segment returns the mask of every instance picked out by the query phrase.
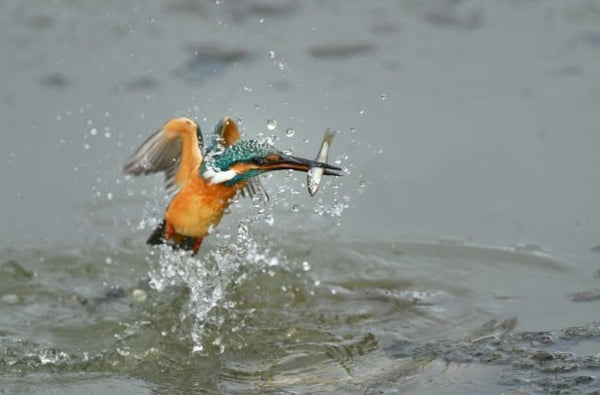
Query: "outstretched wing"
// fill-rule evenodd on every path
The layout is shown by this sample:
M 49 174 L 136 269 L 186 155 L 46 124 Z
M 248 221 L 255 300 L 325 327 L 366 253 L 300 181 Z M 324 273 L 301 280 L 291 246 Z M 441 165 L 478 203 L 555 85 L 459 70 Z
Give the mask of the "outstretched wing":
M 169 121 L 159 130 L 146 139 L 124 164 L 123 173 L 137 176 L 150 174 L 163 171 L 165 175 L 165 186 L 169 194 L 184 184 L 188 175 L 181 172 L 182 150 L 187 149 L 191 151 L 194 157 L 201 158 L 202 138 L 201 130 L 194 121 L 187 118 L 177 118 Z M 187 143 L 195 146 L 183 147 L 184 137 Z
M 207 150 L 217 149 L 218 146 L 227 147 L 236 143 L 240 138 L 240 133 L 236 123 L 231 117 L 225 117 L 216 124 L 211 141 L 211 147 Z M 269 201 L 269 197 L 257 176 L 249 180 L 241 190 L 240 194 L 244 197 L 248 196 L 253 199 L 256 197 L 263 205 Z

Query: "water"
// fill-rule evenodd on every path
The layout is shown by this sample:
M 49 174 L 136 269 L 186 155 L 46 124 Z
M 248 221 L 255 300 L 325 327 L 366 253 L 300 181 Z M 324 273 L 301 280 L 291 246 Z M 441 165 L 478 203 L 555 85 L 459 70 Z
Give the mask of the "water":
M 7 2 L 1 6 L 0 110 L 4 124 L 0 172 L 3 185 L 0 237 L 0 393 L 80 393 L 112 390 L 116 393 L 506 393 L 587 392 L 598 388 L 600 333 L 598 322 L 600 216 L 597 171 L 600 167 L 598 35 L 600 2 L 596 0 L 526 2 L 442 1 L 432 3 L 408 0 L 397 2 L 171 2 Z M 148 248 L 143 242 L 166 207 L 161 177 L 134 179 L 121 175 L 121 164 L 142 140 L 172 116 L 195 117 L 206 135 L 225 114 L 241 120 L 243 136 L 269 139 L 284 151 L 313 159 L 324 129 L 340 130 L 331 148 L 331 161 L 346 171 L 341 179 L 326 178 L 314 199 L 307 195 L 305 174 L 281 172 L 262 179 L 272 202 L 238 200 L 195 257 L 166 248 Z
M 401 392 L 440 391 L 449 384 L 457 391 L 480 392 L 482 381 L 490 391 L 501 391 L 527 381 L 543 383 L 549 370 L 557 383 L 569 376 L 593 376 L 597 365 L 599 327 L 581 325 L 580 333 L 574 328 L 554 328 L 546 333 L 526 333 L 515 328 L 539 323 L 551 329 L 557 312 L 572 308 L 566 294 L 578 277 L 567 261 L 540 251 L 526 251 L 453 243 L 345 243 L 328 238 L 322 242 L 299 234 L 287 239 L 286 256 L 270 250 L 253 251 L 256 245 L 270 244 L 261 232 L 253 242 L 242 228 L 233 244 L 214 247 L 202 260 L 162 249 L 147 264 L 144 253 L 125 245 L 118 246 L 114 266 L 102 266 L 106 250 L 100 246 L 81 251 L 10 252 L 11 265 L 4 264 L 2 291 L 20 295 L 21 303 L 4 307 L 1 359 L 8 393 L 34 388 L 40 377 L 51 377 L 44 388 L 77 392 L 94 384 L 101 388 L 109 377 L 120 392 L 132 387 L 141 392 L 159 390 L 186 392 L 199 389 L 229 393 L 294 391 L 301 392 Z M 545 371 L 537 364 L 542 352 L 556 368 Z M 587 323 L 586 318 L 571 312 L 571 321 Z M 592 388 L 594 383 L 582 379 L 576 388 Z M 133 296 L 142 289 L 148 296 L 145 301 Z M 153 269 L 147 278 L 134 275 L 148 270 L 148 265 Z M 569 356 L 563 363 L 553 353 Z M 488 278 L 495 278 L 495 286 L 490 288 Z M 37 267 L 34 277 L 27 269 Z M 534 296 L 528 289 L 540 290 Z M 506 322 L 493 322 L 503 316 Z

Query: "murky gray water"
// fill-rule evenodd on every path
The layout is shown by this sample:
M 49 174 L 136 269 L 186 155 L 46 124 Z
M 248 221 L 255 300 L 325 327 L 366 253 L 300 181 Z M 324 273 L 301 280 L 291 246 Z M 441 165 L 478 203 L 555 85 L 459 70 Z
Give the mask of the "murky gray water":
M 0 175 L 3 184 L 0 241 L 0 393 L 190 393 L 488 393 L 585 392 L 597 389 L 600 364 L 600 256 L 594 247 L 600 244 L 600 154 L 600 0 L 546 1 L 251 2 L 177 0 L 172 2 L 7 1 L 0 6 L 0 112 L 4 125 Z M 263 181 L 273 200 L 266 211 L 241 198 L 196 258 L 144 245 L 145 238 L 164 207 L 161 177 L 131 180 L 120 175 L 121 164 L 135 146 L 170 117 L 193 116 L 207 133 L 224 114 L 237 118 L 247 136 L 272 135 L 277 146 L 300 156 L 314 157 L 326 127 L 339 131 L 329 157 L 350 172 L 341 179 L 329 180 L 313 199 L 307 194 L 304 174 L 277 174 Z M 266 127 L 269 120 L 277 121 L 274 132 Z

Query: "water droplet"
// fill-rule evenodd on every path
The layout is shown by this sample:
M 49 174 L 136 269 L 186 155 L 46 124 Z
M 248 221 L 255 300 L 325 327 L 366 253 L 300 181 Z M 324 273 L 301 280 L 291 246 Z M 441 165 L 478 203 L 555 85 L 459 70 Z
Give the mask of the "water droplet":
M 305 271 L 309 271 L 311 268 L 310 264 L 306 261 L 304 261 L 302 262 L 303 270 Z
M 93 129 L 90 129 L 89 133 L 94 136 L 95 135 L 96 135 L 98 131 L 97 130 L 96 128 L 91 128 Z
M 358 115 L 362 115 L 361 116 L 365 114 L 365 110 L 362 110 L 362 109 L 358 111 Z
M 365 181 L 361 179 L 360 181 L 359 179 L 358 186 L 358 187 L 363 188 L 367 186 L 365 185 L 367 185 Z
M 272 131 L 276 129 L 277 124 L 276 120 L 272 119 L 268 119 L 270 120 L 267 120 L 267 126 L 268 130 Z
M 109 192 L 106 194 L 107 200 L 112 200 L 113 198 L 113 194 L 110 192 Z
M 271 59 L 275 58 L 275 52 L 271 50 L 270 52 L 269 50 L 269 56 Z
M 106 257 L 105 261 L 107 265 L 108 263 L 108 265 L 112 264 L 112 258 L 110 257 Z
M 284 71 L 288 68 L 286 64 L 282 62 L 275 62 L 275 65 L 281 70 L 279 71 Z
M 85 150 L 89 150 L 91 148 L 90 144 L 85 143 L 84 145 L 83 143 L 83 147 Z
M 248 92 L 252 92 L 252 88 L 248 87 L 249 86 L 244 86 L 243 89 Z
M 267 225 L 272 226 L 274 225 L 274 217 L 271 215 L 269 214 L 265 216 L 264 220 Z
M 119 355 L 123 357 L 126 357 L 130 355 L 130 349 L 129 347 L 125 347 L 121 349 L 118 346 L 116 350 Z
M 295 134 L 295 130 L 292 128 L 288 128 L 287 130 L 286 128 L 285 134 L 287 137 L 291 137 Z
M 260 108 L 260 105 L 257 104 L 254 106 L 255 110 L 260 110 L 261 106 Z
M 264 18 L 260 18 L 259 21 L 259 23 L 263 23 L 264 22 Z
M 111 137 L 111 133 L 110 132 L 106 132 L 104 135 L 105 138 L 109 138 Z
M 294 212 L 298 212 L 300 210 L 300 206 L 296 204 L 294 204 L 291 208 L 292 211 Z
M 387 99 L 387 94 L 385 93 L 381 93 L 380 96 L 380 100 L 382 100 L 383 101 Z

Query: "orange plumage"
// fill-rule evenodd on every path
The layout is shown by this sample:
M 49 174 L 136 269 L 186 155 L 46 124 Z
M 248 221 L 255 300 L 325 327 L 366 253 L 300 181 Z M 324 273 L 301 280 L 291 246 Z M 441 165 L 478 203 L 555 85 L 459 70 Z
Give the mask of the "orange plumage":
M 165 171 L 168 190 L 172 186 L 178 189 L 166 210 L 165 221 L 158 230 L 166 240 L 173 240 L 176 245 L 190 237 L 194 239 L 193 252 L 197 252 L 203 238 L 209 234 L 211 228 L 217 226 L 230 202 L 237 192 L 246 185 L 245 181 L 229 186 L 222 184 L 211 184 L 199 174 L 202 158 L 202 136 L 198 125 L 190 118 L 176 118 L 170 120 L 158 131 L 149 138 L 137 149 L 124 166 L 124 173 L 135 175 Z M 237 126 L 231 118 L 225 118 L 222 122 L 221 136 L 223 144 L 228 145 L 234 144 L 240 137 Z
M 180 245 L 191 240 L 193 253 L 197 253 L 202 241 L 220 221 L 226 209 L 238 191 L 246 191 L 251 195 L 260 192 L 266 197 L 259 180 L 256 176 L 267 171 L 290 169 L 304 171 L 317 167 L 322 168 L 323 174 L 341 176 L 341 169 L 321 162 L 313 161 L 284 154 L 267 143 L 251 140 L 240 141 L 240 134 L 237 126 L 233 119 L 227 117 L 219 122 L 212 137 L 212 142 L 207 158 L 203 158 L 203 138 L 199 126 L 190 118 L 176 118 L 169 121 L 159 130 L 148 138 L 132 155 L 124 166 L 124 173 L 134 175 L 148 174 L 163 171 L 165 175 L 167 191 L 175 193 L 166 210 L 164 220 L 148 239 L 148 244 L 161 244 L 168 240 Z
M 209 185 L 204 179 L 194 174 L 190 174 L 187 183 L 173 199 L 167 209 L 165 216 L 167 227 L 172 226 L 174 240 L 177 244 L 185 237 L 203 238 L 209 234 L 211 228 L 217 226 L 235 194 L 244 186 L 245 182 L 231 186 L 220 184 Z

